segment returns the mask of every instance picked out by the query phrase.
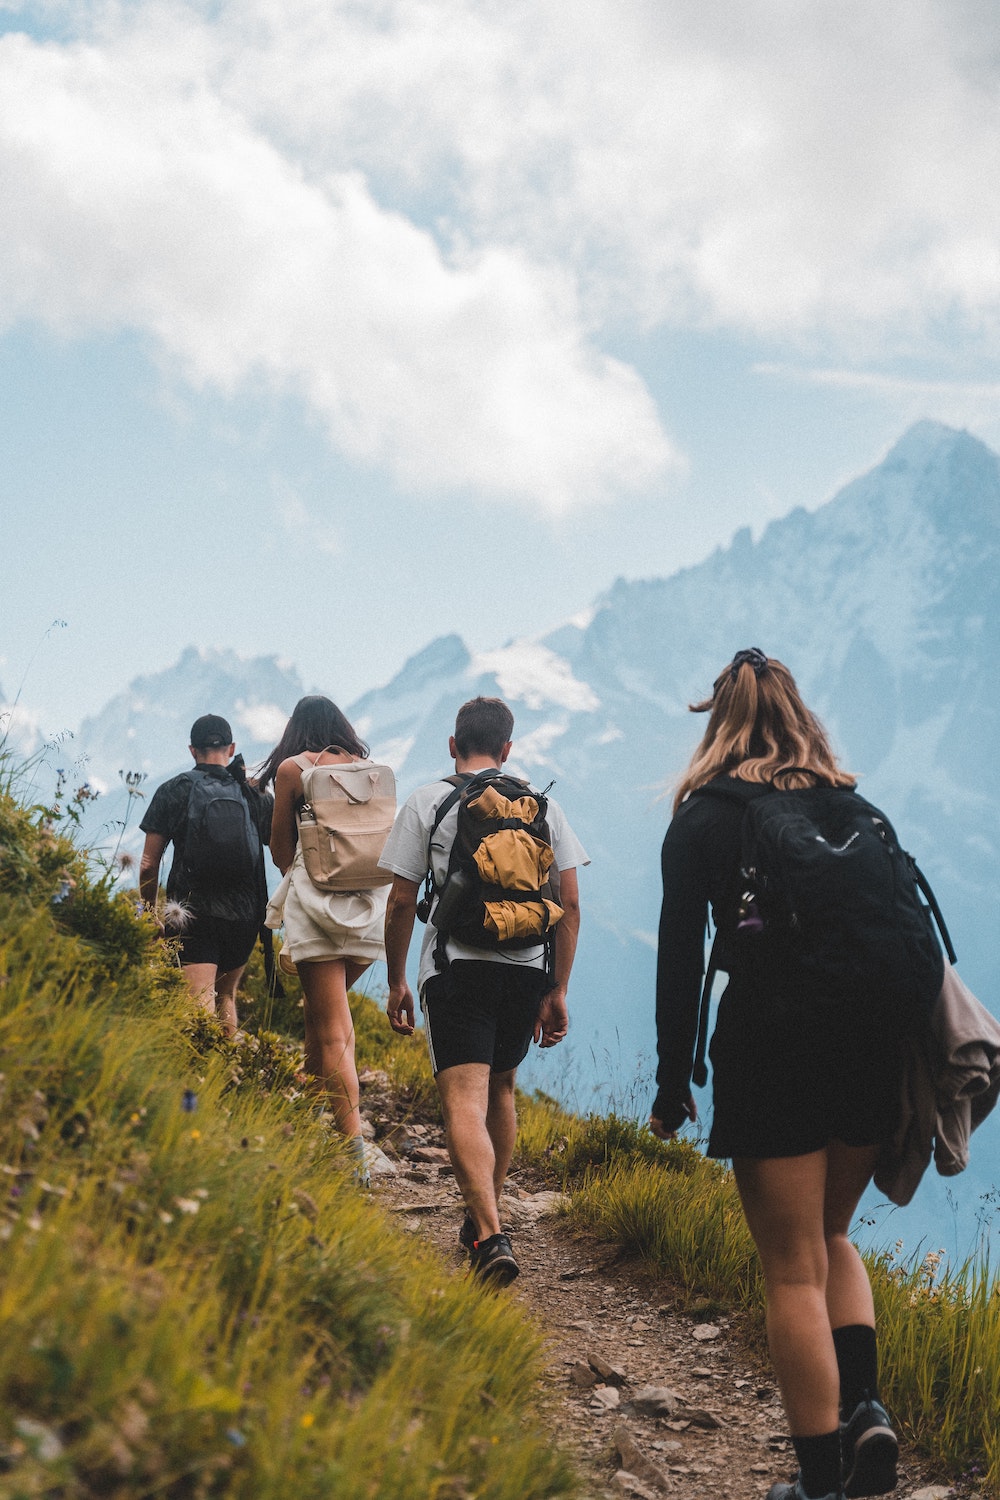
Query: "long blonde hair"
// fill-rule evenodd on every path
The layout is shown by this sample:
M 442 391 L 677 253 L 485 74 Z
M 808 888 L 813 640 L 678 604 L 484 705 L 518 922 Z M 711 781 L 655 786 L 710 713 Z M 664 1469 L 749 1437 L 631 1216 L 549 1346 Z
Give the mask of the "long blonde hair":
M 791 672 L 779 661 L 754 648 L 738 653 L 715 681 L 712 698 L 690 706 L 691 712 L 709 712 L 707 729 L 675 791 L 674 811 L 691 791 L 724 773 L 752 782 L 779 782 L 782 787 L 793 788 L 821 784 L 853 788 L 857 779 L 839 767 L 821 723 L 803 702 Z

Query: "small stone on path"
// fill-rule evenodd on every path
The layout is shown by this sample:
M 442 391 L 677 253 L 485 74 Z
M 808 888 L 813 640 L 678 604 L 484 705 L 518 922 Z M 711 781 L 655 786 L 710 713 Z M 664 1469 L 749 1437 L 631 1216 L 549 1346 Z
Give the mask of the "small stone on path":
M 631 1497 L 635 1500 L 657 1500 L 657 1495 L 655 1490 L 641 1481 L 638 1477 L 623 1469 L 616 1472 L 612 1482 L 622 1494 Z
M 670 1482 L 665 1473 L 643 1450 L 626 1427 L 620 1426 L 614 1431 L 614 1446 L 620 1458 L 623 1470 L 635 1475 L 645 1483 L 650 1484 L 663 1491 L 670 1490 Z
M 611 1364 L 595 1353 L 590 1353 L 587 1357 L 590 1368 L 608 1385 L 623 1386 L 628 1381 L 624 1370 Z
M 647 1386 L 637 1391 L 631 1399 L 632 1406 L 638 1413 L 651 1416 L 672 1416 L 677 1412 L 679 1405 L 679 1397 L 671 1388 L 663 1386 Z

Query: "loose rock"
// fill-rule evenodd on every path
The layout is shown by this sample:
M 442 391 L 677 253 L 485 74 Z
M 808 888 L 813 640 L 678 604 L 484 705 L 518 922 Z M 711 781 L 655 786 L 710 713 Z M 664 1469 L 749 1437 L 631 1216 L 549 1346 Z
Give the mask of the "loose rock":
M 626 1427 L 620 1426 L 614 1432 L 614 1446 L 620 1458 L 623 1469 L 663 1492 L 668 1491 L 671 1487 L 668 1475 L 643 1450 Z
M 616 1488 L 624 1495 L 632 1497 L 636 1500 L 657 1500 L 656 1491 L 641 1481 L 637 1476 L 623 1469 L 616 1472 L 612 1481 Z
M 631 1403 L 635 1411 L 645 1415 L 673 1417 L 679 1408 L 679 1398 L 676 1392 L 665 1386 L 647 1386 L 636 1392 L 632 1398 Z
M 589 1367 L 607 1384 L 621 1387 L 627 1383 L 627 1377 L 624 1370 L 611 1364 L 595 1353 L 589 1353 L 588 1358 Z

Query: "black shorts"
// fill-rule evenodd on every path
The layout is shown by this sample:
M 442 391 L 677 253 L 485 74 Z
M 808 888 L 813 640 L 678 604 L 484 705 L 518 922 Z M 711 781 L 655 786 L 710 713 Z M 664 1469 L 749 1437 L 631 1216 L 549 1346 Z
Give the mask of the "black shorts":
M 898 1033 L 868 1011 L 811 1007 L 806 1000 L 792 1011 L 770 1007 L 758 995 L 734 993 L 732 985 L 723 996 L 710 1051 L 713 1068 L 713 1118 L 707 1152 L 712 1157 L 765 1159 L 795 1156 L 821 1150 L 833 1140 L 860 1147 L 880 1144 L 890 1138 L 898 1115 L 903 1054 Z
M 214 964 L 221 975 L 245 965 L 252 951 L 259 932 L 259 922 L 255 919 L 231 920 L 195 913 L 187 930 L 177 935 L 180 941 L 179 956 L 181 965 Z
M 506 962 L 454 960 L 443 974 L 433 976 L 425 982 L 422 995 L 425 1029 L 434 1075 L 452 1066 L 473 1063 L 487 1064 L 495 1074 L 514 1070 L 528 1053 L 543 993 L 547 986 L 543 970 Z

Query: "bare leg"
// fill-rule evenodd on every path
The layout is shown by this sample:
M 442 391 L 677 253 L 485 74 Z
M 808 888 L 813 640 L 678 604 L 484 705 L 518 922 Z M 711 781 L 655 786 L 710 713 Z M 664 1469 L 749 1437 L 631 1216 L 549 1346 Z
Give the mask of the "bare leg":
M 232 1036 L 238 1028 L 238 1019 L 236 1001 L 236 994 L 246 966 L 242 965 L 219 976 L 216 981 L 216 1009 L 218 1018 L 227 1036 Z
M 495 1197 L 497 1204 L 510 1167 L 516 1139 L 515 1070 L 501 1073 L 491 1073 L 489 1083 L 489 1094 L 486 1121 L 486 1129 L 493 1146 L 495 1161 L 493 1178 Z
M 475 1228 L 477 1239 L 486 1239 L 500 1231 L 495 1180 L 499 1165 L 496 1149 L 486 1122 L 491 1102 L 489 1064 L 470 1063 L 452 1066 L 439 1072 L 436 1079 L 444 1117 L 447 1147 L 456 1178 Z
M 851 1147 L 833 1140 L 827 1150 L 827 1183 L 825 1199 L 825 1229 L 829 1266 L 826 1298 L 831 1329 L 854 1325 L 875 1326 L 874 1304 L 868 1274 L 859 1252 L 848 1236 L 858 1203 L 874 1171 L 878 1154 L 878 1147 Z
M 349 970 L 352 984 L 367 965 L 338 959 L 316 962 L 301 962 L 297 966 L 304 993 L 306 1070 L 323 1083 L 340 1132 L 349 1137 L 360 1136 L 359 1089 L 355 1057 L 354 1028 L 347 997 Z
M 217 965 L 209 963 L 183 965 L 182 970 L 185 980 L 194 999 L 211 1014 L 215 1014 L 216 997 Z
M 825 1150 L 786 1159 L 735 1160 L 733 1166 L 748 1225 L 761 1258 L 765 1278 L 768 1346 L 792 1434 L 801 1437 L 825 1435 L 837 1430 L 839 1419 L 839 1376 L 826 1302 L 828 1261 L 824 1230 L 824 1205 L 828 1154 Z

